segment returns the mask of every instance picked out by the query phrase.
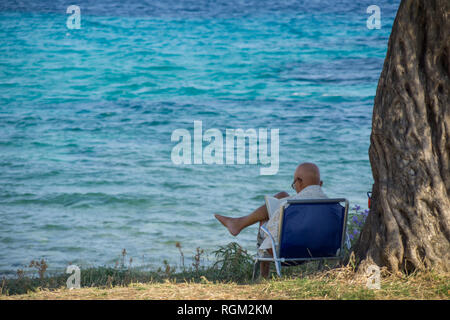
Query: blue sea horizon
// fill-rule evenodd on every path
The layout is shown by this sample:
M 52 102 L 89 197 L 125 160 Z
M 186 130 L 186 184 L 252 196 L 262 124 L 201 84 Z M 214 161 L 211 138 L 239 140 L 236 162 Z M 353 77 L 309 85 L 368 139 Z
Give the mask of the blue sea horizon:
M 296 165 L 305 161 L 314 162 L 320 167 L 325 193 L 330 197 L 346 197 L 352 205 L 368 206 L 366 192 L 371 190 L 373 180 L 368 156 L 373 103 L 392 25 L 400 1 L 279 1 L 111 1 L 77 1 L 81 11 L 81 29 L 67 29 L 66 1 L 5 1 L 0 4 L 0 191 L 0 275 L 11 275 L 34 259 L 47 259 L 50 269 L 62 271 L 70 263 L 86 266 L 114 265 L 125 247 L 135 266 L 160 267 L 165 260 L 171 264 L 179 264 L 180 256 L 175 244 L 180 241 L 188 265 L 198 246 L 206 251 L 205 264 L 210 263 L 212 250 L 235 240 L 251 253 L 255 252 L 256 225 L 248 228 L 235 238 L 213 217 L 214 213 L 232 216 L 246 215 L 263 203 L 264 197 L 281 191 L 294 192 L 290 187 Z M 203 129 L 279 129 L 279 170 L 275 176 L 260 175 L 261 165 L 175 165 L 171 160 L 171 133 L 178 128 L 193 132 L 194 121 L 202 121 Z M 381 29 L 367 29 L 367 9 L 373 3 L 381 8 Z

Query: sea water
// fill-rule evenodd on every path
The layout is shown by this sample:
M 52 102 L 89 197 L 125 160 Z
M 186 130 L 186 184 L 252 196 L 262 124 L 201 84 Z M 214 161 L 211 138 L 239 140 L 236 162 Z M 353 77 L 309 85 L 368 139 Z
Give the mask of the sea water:
M 235 238 L 213 217 L 214 212 L 234 217 L 245 215 L 263 203 L 264 195 L 285 191 L 292 193 L 290 187 L 296 165 L 307 160 L 320 166 L 324 190 L 329 197 L 347 197 L 353 205 L 365 206 L 373 181 L 368 154 L 373 103 L 392 25 L 399 1 L 274 1 L 270 0 L 120 1 L 0 1 L 0 274 L 11 274 L 27 265 L 31 260 L 44 258 L 51 269 L 63 271 L 69 262 L 84 266 L 113 265 L 125 248 L 134 266 L 160 267 L 164 261 L 180 265 L 179 242 L 188 266 L 197 246 L 205 250 L 202 264 L 213 262 L 212 250 L 235 240 L 251 253 L 255 252 L 256 225 L 248 228 Z M 170 138 L 175 129 L 193 130 L 195 121 L 201 121 L 204 129 L 279 129 L 279 169 L 276 175 L 260 175 L 261 164 L 173 164 L 170 153 L 175 145 Z M 369 29 L 367 7 L 374 4 L 380 7 L 381 29 Z M 80 29 L 70 29 L 66 9 L 71 3 L 80 7 Z

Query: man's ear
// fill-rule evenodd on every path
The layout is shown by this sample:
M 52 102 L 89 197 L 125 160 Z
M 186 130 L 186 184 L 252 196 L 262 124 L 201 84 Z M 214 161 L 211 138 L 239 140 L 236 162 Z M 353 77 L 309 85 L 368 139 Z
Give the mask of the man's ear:
M 320 186 L 322 187 L 323 183 L 322 179 L 320 182 Z

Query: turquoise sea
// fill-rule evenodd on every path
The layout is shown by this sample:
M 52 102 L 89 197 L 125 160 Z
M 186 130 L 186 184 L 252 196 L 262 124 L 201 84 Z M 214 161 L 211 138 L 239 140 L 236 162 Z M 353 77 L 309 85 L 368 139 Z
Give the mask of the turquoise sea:
M 213 213 L 235 216 L 243 215 L 262 204 L 264 195 L 290 190 L 295 166 L 302 161 L 314 161 L 321 169 L 324 191 L 331 197 L 347 197 L 353 205 L 367 206 L 367 194 L 373 183 L 368 155 L 373 102 L 387 47 L 388 39 L 399 1 L 315 1 L 227 0 L 77 1 L 81 16 L 81 29 L 70 29 L 66 26 L 68 1 L 20 1 L 1 0 L 0 9 L 0 274 L 6 275 L 26 266 L 32 259 L 46 259 L 51 270 L 63 270 L 69 262 L 84 266 L 113 265 L 125 247 L 135 266 L 159 267 L 165 259 L 172 264 L 180 264 L 180 254 L 174 243 L 180 242 L 188 265 L 198 246 L 205 250 L 204 264 L 213 261 L 212 250 L 235 240 L 251 252 L 255 252 L 256 226 L 248 228 L 235 238 L 213 218 Z M 171 160 L 171 134 L 176 129 L 193 130 L 194 120 L 202 121 L 203 129 L 252 128 L 279 129 L 279 171 L 275 176 L 259 175 L 260 165 L 175 165 Z M 381 8 L 381 29 L 367 29 L 367 9 L 373 3 Z

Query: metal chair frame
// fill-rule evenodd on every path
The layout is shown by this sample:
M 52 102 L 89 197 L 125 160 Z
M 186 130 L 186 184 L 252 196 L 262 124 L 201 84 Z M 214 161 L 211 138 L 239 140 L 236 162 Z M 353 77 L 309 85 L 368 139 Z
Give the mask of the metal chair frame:
M 280 220 L 278 232 L 278 247 L 276 244 L 273 236 L 265 226 L 261 226 L 261 230 L 270 238 L 272 247 L 273 257 L 263 257 L 255 256 L 255 263 L 253 273 L 253 279 L 255 276 L 257 265 L 262 261 L 267 261 L 275 263 L 277 275 L 281 278 L 281 271 L 282 263 L 291 262 L 322 260 L 341 260 L 343 257 L 343 248 L 346 237 L 347 218 L 349 205 L 349 201 L 344 198 L 332 198 L 328 199 L 313 199 L 291 200 L 287 200 L 287 202 L 281 209 L 280 216 Z M 341 203 L 345 203 L 345 207 L 341 238 L 341 244 L 335 256 L 300 258 L 286 258 L 280 257 L 279 252 L 281 243 L 282 235 L 281 233 L 285 209 L 291 204 L 314 203 Z

